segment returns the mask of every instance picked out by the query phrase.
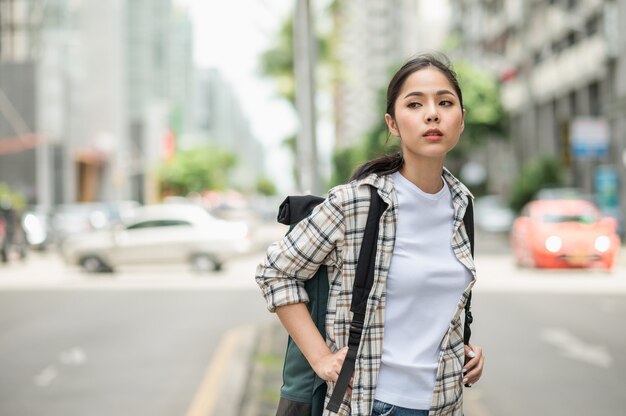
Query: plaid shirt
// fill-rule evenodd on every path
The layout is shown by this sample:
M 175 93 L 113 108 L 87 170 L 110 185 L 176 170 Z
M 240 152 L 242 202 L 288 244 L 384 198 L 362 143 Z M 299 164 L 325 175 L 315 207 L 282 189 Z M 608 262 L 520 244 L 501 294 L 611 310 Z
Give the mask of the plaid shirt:
M 376 187 L 380 196 L 388 205 L 381 220 L 376 257 L 375 282 L 369 295 L 365 326 L 357 357 L 351 398 L 345 398 L 338 415 L 370 416 L 372 408 L 382 353 L 386 294 L 386 282 L 395 242 L 398 205 L 393 179 L 388 175 L 380 176 L 373 174 L 365 178 L 332 188 L 324 202 L 316 207 L 309 217 L 299 222 L 289 234 L 269 247 L 265 261 L 257 267 L 256 279 L 263 292 L 270 311 L 274 311 L 278 306 L 309 301 L 302 282 L 313 276 L 321 263 L 328 267 L 330 287 L 326 320 L 326 340 L 331 351 L 336 351 L 347 345 L 351 316 L 350 308 L 357 261 L 367 217 L 370 197 L 368 184 Z M 462 312 L 476 275 L 468 238 L 462 219 L 472 193 L 445 168 L 442 176 L 450 187 L 454 209 L 453 230 L 451 245 L 456 257 L 471 271 L 474 278 L 459 300 L 448 330 L 440 345 L 440 356 L 429 416 L 462 416 L 462 369 L 464 360 Z M 330 381 L 326 402 L 335 384 Z M 325 410 L 324 415 L 331 415 L 331 411 Z

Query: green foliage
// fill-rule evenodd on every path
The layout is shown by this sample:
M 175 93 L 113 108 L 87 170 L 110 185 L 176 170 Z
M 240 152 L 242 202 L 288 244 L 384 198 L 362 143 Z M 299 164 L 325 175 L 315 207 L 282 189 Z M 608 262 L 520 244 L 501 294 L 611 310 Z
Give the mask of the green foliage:
M 497 80 L 494 76 L 478 67 L 463 61 L 455 63 L 455 68 L 463 95 L 463 103 L 466 111 L 465 116 L 465 128 L 460 142 L 455 150 L 463 154 L 471 149 L 484 144 L 487 138 L 492 137 L 506 138 L 507 115 L 500 98 L 500 89 Z
M 383 155 L 397 152 L 399 149 L 399 141 L 395 137 L 390 137 L 384 117 L 386 105 L 386 99 L 385 90 L 381 89 L 378 94 L 377 106 L 379 110 L 380 117 L 378 122 L 365 134 L 362 141 L 357 145 L 339 150 L 336 150 L 333 156 L 333 173 L 331 182 L 331 186 L 347 182 L 355 168 L 359 165 L 367 161 Z M 394 140 L 394 144 L 389 145 L 390 140 Z
M 333 170 L 330 187 L 347 182 L 355 168 L 364 161 L 363 150 L 361 146 L 354 146 L 341 149 L 335 151 L 332 158 L 333 162 Z
M 293 20 L 289 17 L 283 23 L 272 48 L 265 51 L 260 58 L 260 69 L 261 73 L 272 78 L 276 81 L 279 93 L 295 106 L 295 88 L 293 47 L 294 43 L 293 32 Z
M 273 46 L 261 54 L 260 61 L 260 72 L 264 75 L 274 79 L 278 87 L 279 94 L 284 97 L 295 107 L 295 87 L 294 64 L 294 44 L 293 21 L 291 14 L 285 20 L 275 38 Z M 330 63 L 332 51 L 331 42 L 329 36 L 321 36 L 318 32 L 316 35 L 316 67 L 320 67 Z
M 177 152 L 172 160 L 163 163 L 157 168 L 163 191 L 181 195 L 185 195 L 191 192 L 200 192 L 206 190 L 218 190 L 225 189 L 228 185 L 228 175 L 237 162 L 236 156 L 231 152 L 215 147 L 201 147 Z
M 261 177 L 257 182 L 256 188 L 258 193 L 265 196 L 273 196 L 277 194 L 277 189 L 275 185 L 272 181 L 265 177 Z
M 518 213 L 527 202 L 531 201 L 540 189 L 548 187 L 559 187 L 564 185 L 564 175 L 561 163 L 555 157 L 546 157 L 534 160 L 524 165 L 513 184 L 510 200 L 510 207 Z
M 5 183 L 0 182 L 0 205 L 14 208 L 20 210 L 24 209 L 26 205 L 26 200 L 23 195 L 13 190 Z

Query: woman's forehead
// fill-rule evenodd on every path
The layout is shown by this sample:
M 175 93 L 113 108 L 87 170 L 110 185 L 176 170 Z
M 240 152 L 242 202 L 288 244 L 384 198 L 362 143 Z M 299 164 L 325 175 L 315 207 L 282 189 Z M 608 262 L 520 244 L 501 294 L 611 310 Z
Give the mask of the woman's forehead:
M 413 92 L 434 93 L 446 90 L 450 92 L 456 96 L 457 95 L 452 84 L 443 72 L 438 69 L 431 67 L 427 67 L 414 72 L 407 77 L 401 89 L 400 97 L 404 97 L 409 92 Z

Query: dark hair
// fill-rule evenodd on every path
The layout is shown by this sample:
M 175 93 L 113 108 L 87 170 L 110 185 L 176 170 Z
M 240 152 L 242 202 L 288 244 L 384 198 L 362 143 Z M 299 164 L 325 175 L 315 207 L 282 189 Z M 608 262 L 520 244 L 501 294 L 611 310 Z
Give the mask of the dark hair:
M 407 61 L 395 74 L 391 80 L 387 90 L 386 111 L 391 117 L 395 119 L 395 103 L 402 88 L 407 78 L 412 74 L 420 70 L 431 66 L 439 70 L 450 82 L 458 97 L 461 108 L 463 108 L 462 94 L 456 74 L 452 68 L 449 60 L 444 54 L 420 54 Z M 402 151 L 392 154 L 383 156 L 366 162 L 356 168 L 349 180 L 361 179 L 372 173 L 380 175 L 390 174 L 399 170 L 404 163 Z

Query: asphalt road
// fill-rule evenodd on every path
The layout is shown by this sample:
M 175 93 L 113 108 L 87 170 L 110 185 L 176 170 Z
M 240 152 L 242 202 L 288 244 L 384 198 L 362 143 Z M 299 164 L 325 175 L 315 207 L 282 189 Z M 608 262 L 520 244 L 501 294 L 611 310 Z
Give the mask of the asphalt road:
M 229 264 L 222 274 L 194 275 L 185 267 L 144 267 L 125 270 L 114 276 L 90 276 L 64 266 L 53 256 L 33 256 L 26 264 L 14 263 L 0 269 L 0 416 L 140 415 L 170 416 L 186 415 L 220 343 L 229 330 L 244 325 L 264 325 L 276 319 L 266 309 L 252 277 L 258 255 Z M 506 243 L 482 238 L 477 255 L 479 281 L 474 292 L 474 342 L 484 347 L 487 363 L 483 380 L 466 392 L 466 416 L 569 415 L 617 416 L 626 414 L 626 337 L 623 330 L 626 313 L 626 259 L 623 255 L 617 268 L 611 274 L 595 271 L 540 271 L 517 269 L 506 253 Z
M 248 258 L 228 266 L 224 273 L 203 276 L 190 273 L 186 267 L 147 267 L 130 270 L 115 276 L 90 276 L 65 267 L 52 256 L 34 256 L 25 264 L 14 263 L 0 270 L 0 416 L 97 416 L 101 415 L 132 416 L 142 415 L 169 416 L 187 415 L 222 337 L 232 328 L 265 324 L 273 318 L 266 310 L 261 296 L 253 280 L 255 258 Z
M 470 389 L 466 389 L 466 416 L 519 416 L 531 414 L 541 416 L 626 416 L 626 336 L 624 321 L 626 314 L 626 250 L 622 249 L 617 265 L 611 273 L 585 270 L 559 270 L 553 271 L 520 269 L 514 266 L 504 242 L 500 246 L 495 239 L 484 239 L 483 249 L 477 252 L 477 268 L 480 276 L 473 294 L 474 316 L 473 341 L 484 348 L 487 360 L 483 379 Z
M 624 333 L 624 318 L 626 314 L 626 296 L 606 294 L 538 293 L 482 293 L 477 291 L 474 299 L 475 309 L 474 342 L 484 347 L 487 361 L 483 379 L 467 392 L 468 416 L 524 416 L 529 414 L 551 416 L 616 416 L 626 414 L 626 337 Z

